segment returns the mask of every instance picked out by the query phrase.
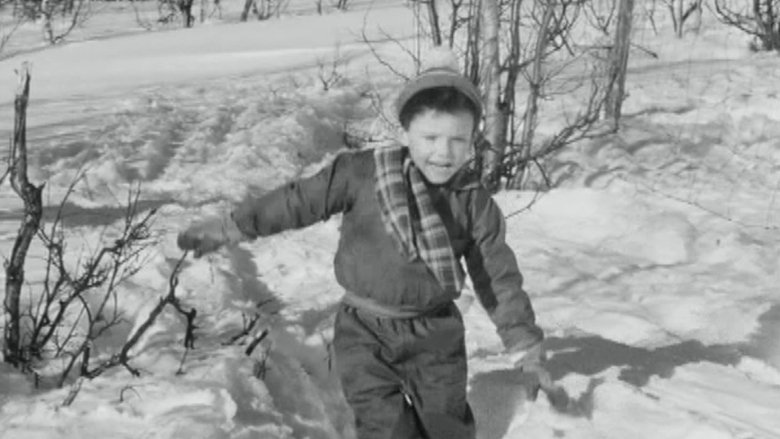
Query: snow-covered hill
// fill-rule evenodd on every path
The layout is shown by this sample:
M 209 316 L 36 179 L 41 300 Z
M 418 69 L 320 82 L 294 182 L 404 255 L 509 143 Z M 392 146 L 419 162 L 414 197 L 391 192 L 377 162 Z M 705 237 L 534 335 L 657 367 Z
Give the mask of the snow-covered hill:
M 780 99 L 773 79 L 780 74 L 776 55 L 749 53 L 740 35 L 709 22 L 701 35 L 688 35 L 681 41 L 639 28 L 637 42 L 658 52 L 659 59 L 633 54 L 623 129 L 617 135 L 576 144 L 555 158 L 550 177 L 558 187 L 542 194 L 508 191 L 495 197 L 507 216 L 509 242 L 516 253 L 552 355 L 548 368 L 573 400 L 562 413 L 543 399 L 524 403 L 516 374 L 502 356 L 495 330 L 469 289 L 458 302 L 466 318 L 471 370 L 470 395 L 482 438 L 646 438 L 735 439 L 780 437 L 780 290 L 780 208 L 776 199 L 780 181 Z M 119 220 L 116 207 L 130 184 L 140 180 L 146 205 L 159 207 L 155 230 L 161 240 L 150 252 L 148 265 L 121 292 L 128 323 L 116 329 L 105 349 L 116 348 L 166 291 L 172 266 L 179 255 L 174 236 L 192 218 L 209 213 L 249 191 L 263 191 L 308 172 L 341 149 L 345 122 L 371 131 L 375 113 L 365 89 L 373 86 L 387 96 L 398 79 L 378 65 L 360 39 L 364 24 L 377 38 L 383 31 L 402 39 L 414 30 L 411 11 L 399 5 L 322 16 L 299 16 L 261 23 L 201 25 L 193 29 L 88 40 L 0 60 L 0 138 L 10 133 L 16 67 L 25 59 L 33 63 L 32 100 L 29 111 L 32 179 L 47 182 L 47 204 L 56 205 L 80 168 L 87 167 L 86 179 L 73 195 L 66 219 L 73 244 L 97 241 L 104 227 Z M 136 379 L 121 368 L 82 384 L 78 396 L 68 408 L 60 405 L 72 387 L 36 390 L 17 372 L 0 365 L 0 436 L 4 438 L 353 438 L 350 416 L 330 366 L 329 344 L 333 311 L 342 293 L 330 270 L 340 219 L 335 218 L 305 230 L 287 232 L 186 263 L 178 293 L 183 303 L 198 310 L 196 347 L 181 364 L 183 323 L 179 315 L 166 311 L 138 348 L 132 362 L 143 373 Z M 20 205 L 6 184 L 0 188 L 0 254 L 7 256 L 21 218 Z M 254 334 L 270 333 L 249 357 L 242 346 L 224 345 L 255 312 L 261 314 Z M 318 80 L 318 66 L 338 55 L 343 79 L 326 93 Z M 34 288 L 41 260 L 31 257 L 27 275 Z M 402 59 L 393 43 L 378 49 Z

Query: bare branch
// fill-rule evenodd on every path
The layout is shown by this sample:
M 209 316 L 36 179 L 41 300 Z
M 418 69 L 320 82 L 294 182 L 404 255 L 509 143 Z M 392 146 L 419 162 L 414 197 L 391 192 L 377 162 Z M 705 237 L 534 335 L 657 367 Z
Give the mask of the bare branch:
M 139 342 L 141 338 L 155 322 L 157 318 L 168 304 L 173 304 L 178 302 L 178 298 L 175 296 L 179 281 L 179 275 L 181 271 L 188 252 L 184 252 L 174 266 L 171 274 L 169 278 L 169 286 L 167 295 L 160 299 L 147 318 L 130 337 L 118 353 L 113 355 L 94 370 L 90 371 L 90 377 L 98 376 L 110 368 L 122 364 L 133 376 L 139 376 L 140 372 L 129 365 L 129 351 Z M 188 317 L 188 326 L 187 330 L 191 331 L 191 322 Z
M 12 165 L 9 162 L 9 164 L 5 171 L 0 176 L 0 185 L 1 187 L 6 177 L 10 174 Z
M 10 182 L 14 191 L 23 201 L 25 206 L 23 220 L 12 249 L 11 255 L 5 266 L 6 277 L 4 306 L 5 332 L 3 351 L 5 361 L 15 366 L 20 366 L 23 360 L 21 349 L 20 318 L 20 303 L 21 289 L 24 282 L 24 267 L 28 251 L 33 238 L 39 229 L 43 211 L 41 195 L 43 186 L 34 186 L 28 180 L 27 169 L 26 116 L 30 86 L 30 73 L 28 64 L 24 63 L 19 72 L 19 84 L 14 103 L 15 108 L 14 131 L 10 157 Z
M 249 356 L 252 354 L 257 345 L 265 339 L 269 333 L 268 329 L 264 329 L 256 338 L 252 340 L 246 349 L 245 352 L 246 355 Z
M 153 25 L 146 18 L 142 17 L 140 12 L 136 4 L 137 0 L 130 0 L 130 3 L 134 11 L 135 16 L 136 20 L 136 23 L 148 31 L 153 29 Z
M 76 27 L 85 23 L 90 17 L 90 0 L 75 0 L 72 2 L 59 2 L 53 1 L 40 3 L 38 7 L 38 12 L 43 19 L 44 33 L 47 42 L 53 45 L 62 42 Z M 57 17 L 70 15 L 70 19 L 66 23 L 65 28 L 57 32 L 55 31 L 53 22 Z
M 244 321 L 243 327 L 241 331 L 226 341 L 221 344 L 225 346 L 235 344 L 239 340 L 249 335 L 259 320 L 260 318 L 260 313 L 256 313 L 250 318 L 248 320 L 245 314 L 242 317 Z
M 538 191 L 534 191 L 533 198 L 524 206 L 514 211 L 508 213 L 503 217 L 506 219 L 513 217 L 531 209 L 542 196 L 543 192 L 536 190 Z
M 138 392 L 134 387 L 130 385 L 125 385 L 120 391 L 119 399 L 119 403 L 123 403 L 124 401 L 124 393 L 127 391 L 131 391 L 134 393 L 140 398 L 140 394 Z
M 773 50 L 780 51 L 780 16 L 776 13 L 780 6 L 780 1 L 776 0 L 752 0 L 752 9 L 745 7 L 740 10 L 735 10 L 724 4 L 722 0 L 715 0 L 714 5 L 716 14 L 721 22 L 736 28 L 745 33 L 754 37 L 759 42 L 752 45 L 753 49 Z
M 92 376 L 89 366 L 93 343 L 108 330 L 124 321 L 118 305 L 118 288 L 126 280 L 138 272 L 145 263 L 139 257 L 150 243 L 150 224 L 155 211 L 151 210 L 139 218 L 139 208 L 140 187 L 128 192 L 125 217 L 119 238 L 99 249 L 79 263 L 80 271 L 72 272 L 67 269 L 64 254 L 65 240 L 62 227 L 63 207 L 74 186 L 74 181 L 59 208 L 49 232 L 39 230 L 39 236 L 47 250 L 47 266 L 42 296 L 38 301 L 35 314 L 31 319 L 33 325 L 29 342 L 25 347 L 32 357 L 42 359 L 41 354 L 50 342 L 54 343 L 53 357 L 70 356 L 59 378 L 59 385 L 64 384 L 77 361 L 81 362 L 80 368 L 82 376 Z M 68 322 L 69 328 L 62 328 L 67 316 L 72 314 L 71 310 L 73 303 L 79 303 L 81 307 L 74 320 Z M 86 300 L 85 294 L 96 289 L 102 290 L 101 300 L 95 303 Z M 58 309 L 52 317 L 51 310 L 56 302 Z M 67 333 L 62 337 L 61 332 L 67 329 Z M 110 303 L 110 314 L 106 315 Z M 81 323 L 86 317 L 86 325 Z M 74 341 L 78 347 L 72 348 Z
M 649 192 L 696 208 L 711 215 L 727 222 L 738 225 L 742 227 L 770 231 L 775 231 L 780 230 L 780 226 L 764 224 L 747 223 L 734 218 L 698 203 L 657 189 L 651 185 L 641 181 L 635 181 L 635 183 L 642 187 Z
M 71 387 L 69 392 L 65 399 L 63 400 L 62 405 L 63 407 L 67 407 L 71 405 L 80 391 L 83 383 L 83 378 L 79 378 Z
M 505 154 L 504 173 L 509 179 L 517 173 L 516 167 L 523 167 L 534 163 L 545 177 L 545 172 L 539 161 L 573 143 L 583 140 L 602 136 L 614 132 L 609 124 L 602 126 L 599 122 L 599 117 L 606 100 L 605 86 L 599 84 L 595 74 L 592 80 L 590 95 L 587 105 L 571 120 L 567 120 L 565 127 L 543 142 L 541 146 L 532 151 L 524 157 L 518 145 L 512 145 L 512 152 Z
M 583 3 L 585 17 L 592 26 L 600 31 L 606 36 L 610 35 L 611 24 L 616 14 L 616 3 L 614 0 L 609 3 L 606 11 L 597 10 L 596 4 L 602 4 L 599 2 L 587 1 Z
M 368 38 L 364 29 L 362 32 L 362 36 L 364 43 L 368 46 L 370 51 L 377 61 L 386 68 L 394 74 L 404 79 L 404 80 L 408 80 L 410 78 L 408 76 L 398 70 L 378 53 L 374 45 Z

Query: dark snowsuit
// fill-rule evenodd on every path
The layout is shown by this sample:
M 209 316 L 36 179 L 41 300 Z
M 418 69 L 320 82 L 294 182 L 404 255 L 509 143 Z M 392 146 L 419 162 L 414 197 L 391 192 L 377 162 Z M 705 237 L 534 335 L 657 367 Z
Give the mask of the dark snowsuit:
M 474 423 L 466 398 L 467 371 L 463 319 L 452 301 L 458 296 L 444 291 L 423 261 L 409 261 L 401 255 L 382 221 L 375 187 L 375 165 L 372 150 L 353 153 L 344 153 L 314 176 L 282 186 L 264 195 L 241 203 L 232 214 L 239 229 L 249 237 L 270 235 L 287 229 L 304 227 L 343 212 L 340 240 L 334 263 L 336 278 L 346 291 L 336 319 L 334 341 L 337 366 L 346 398 L 354 410 L 359 439 L 390 438 L 470 438 L 474 436 Z M 506 348 L 512 351 L 527 348 L 542 339 L 512 251 L 505 242 L 505 227 L 502 214 L 475 174 L 464 169 L 445 185 L 428 187 L 435 208 L 445 224 L 456 259 L 464 258 L 478 298 L 491 317 Z

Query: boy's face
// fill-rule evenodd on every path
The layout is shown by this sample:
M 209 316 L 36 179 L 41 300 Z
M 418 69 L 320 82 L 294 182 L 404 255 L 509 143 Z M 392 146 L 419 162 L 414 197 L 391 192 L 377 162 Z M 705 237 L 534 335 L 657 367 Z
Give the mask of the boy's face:
M 467 110 L 452 112 L 445 112 L 429 109 L 418 114 L 412 118 L 407 129 L 403 133 L 403 141 L 409 147 L 411 159 L 429 182 L 433 184 L 444 184 L 472 157 L 473 115 Z

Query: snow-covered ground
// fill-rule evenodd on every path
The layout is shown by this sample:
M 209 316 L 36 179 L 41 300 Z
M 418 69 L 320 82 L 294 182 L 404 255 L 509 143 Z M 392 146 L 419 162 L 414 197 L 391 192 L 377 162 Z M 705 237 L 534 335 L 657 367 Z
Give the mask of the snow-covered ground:
M 780 184 L 780 62 L 776 54 L 750 53 L 744 37 L 709 20 L 701 32 L 677 41 L 664 27 L 658 35 L 639 25 L 634 42 L 659 54 L 656 60 L 641 50 L 632 53 L 621 133 L 576 144 L 553 159 L 550 176 L 557 188 L 545 193 L 506 191 L 495 196 L 507 216 L 509 242 L 516 252 L 550 349 L 549 370 L 573 400 L 564 411 L 554 409 L 543 397 L 533 403 L 522 401 L 518 375 L 500 354 L 500 343 L 489 320 L 468 289 L 459 302 L 466 319 L 471 371 L 470 394 L 482 438 L 670 438 L 713 439 L 780 438 L 780 372 L 780 206 L 776 197 Z M 173 264 L 180 255 L 174 237 L 192 218 L 212 212 L 249 191 L 263 191 L 306 173 L 340 149 L 344 124 L 371 132 L 375 125 L 375 109 L 365 92 L 374 89 L 387 96 L 398 79 L 378 65 L 361 40 L 361 28 L 378 40 L 385 32 L 402 39 L 414 32 L 413 14 L 398 2 L 364 2 L 352 12 L 290 16 L 265 22 L 197 24 L 194 29 L 110 36 L 120 15 L 95 16 L 98 39 L 82 34 L 80 42 L 22 53 L 0 61 L 0 139 L 10 135 L 16 69 L 25 59 L 32 63 L 32 98 L 28 114 L 32 180 L 47 182 L 46 203 L 56 206 L 79 168 L 87 168 L 86 179 L 73 195 L 66 220 L 75 251 L 81 242 L 97 242 L 105 226 L 119 221 L 117 205 L 132 182 L 141 181 L 145 203 L 160 207 L 154 228 L 160 242 L 150 251 L 148 266 L 123 287 L 121 306 L 129 322 L 112 332 L 104 352 L 112 352 L 166 291 Z M 336 218 L 303 230 L 284 233 L 186 263 L 178 293 L 184 305 L 198 309 L 196 347 L 181 365 L 184 322 L 168 309 L 135 351 L 132 363 L 142 371 L 137 379 L 120 367 L 82 385 L 72 405 L 61 406 L 72 387 L 36 389 L 14 370 L 0 364 L 0 438 L 354 438 L 350 415 L 330 366 L 329 345 L 333 312 L 341 293 L 330 268 L 340 226 Z M 0 187 L 0 255 L 8 256 L 21 217 L 20 204 L 6 184 Z M 242 346 L 223 344 L 242 329 L 243 318 L 259 311 L 262 315 L 255 332 L 270 331 L 260 347 L 247 357 Z M 335 56 L 343 78 L 325 93 L 319 79 L 319 65 L 328 66 Z M 40 281 L 41 261 L 31 256 L 26 272 L 32 288 Z M 393 42 L 377 46 L 386 56 L 404 59 Z M 560 124 L 561 119 L 548 112 L 539 130 Z

